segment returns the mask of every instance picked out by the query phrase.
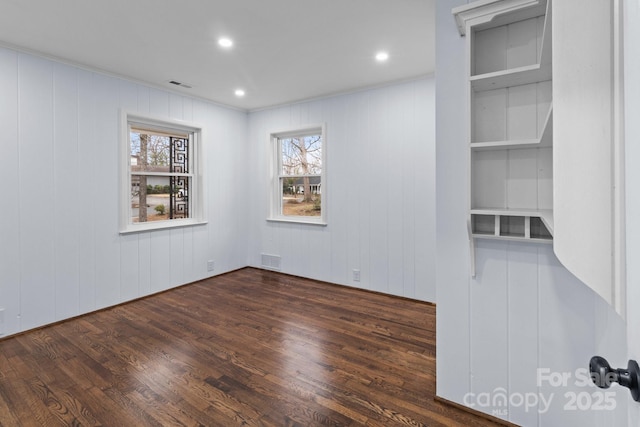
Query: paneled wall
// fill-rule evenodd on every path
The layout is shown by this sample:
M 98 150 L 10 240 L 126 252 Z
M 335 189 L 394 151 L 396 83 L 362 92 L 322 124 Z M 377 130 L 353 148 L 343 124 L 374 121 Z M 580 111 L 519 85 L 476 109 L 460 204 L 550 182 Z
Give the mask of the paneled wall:
M 604 356 L 615 366 L 626 366 L 626 324 L 608 304 L 568 272 L 558 261 L 551 245 L 480 240 L 476 244 L 476 278 L 470 276 L 469 240 L 466 227 L 470 181 L 468 157 L 468 125 L 465 62 L 465 41 L 457 32 L 451 9 L 468 2 L 462 0 L 437 1 L 437 75 L 436 106 L 437 138 L 436 204 L 437 230 L 436 274 L 437 290 L 437 395 L 524 426 L 627 426 L 628 390 L 611 388 L 616 407 L 599 408 L 595 400 L 603 396 L 588 382 L 584 382 L 589 359 L 596 354 Z M 566 381 L 551 381 L 543 373 L 565 376 Z
M 371 290 L 435 302 L 434 274 L 435 270 L 435 169 L 434 78 L 425 78 L 391 86 L 269 109 L 250 114 L 249 136 L 252 191 L 250 199 L 250 228 L 249 263 L 254 266 L 261 266 L 261 253 L 281 256 L 281 271 L 288 273 Z M 270 157 L 269 133 L 298 126 L 326 123 L 326 179 L 322 189 L 326 192 L 327 226 L 267 222 L 269 207 L 268 161 Z M 361 271 L 361 281 L 355 283 L 352 273 L 355 268 Z
M 636 120 L 640 113 L 640 80 L 634 76 L 640 75 L 640 57 L 636 54 L 640 48 L 640 26 L 636 23 L 640 22 L 640 3 L 633 0 L 625 0 L 623 17 L 625 60 L 624 74 L 631 77 L 625 81 L 625 139 L 627 143 L 625 148 L 626 160 L 625 168 L 626 176 L 626 212 L 627 260 L 627 323 L 628 358 L 640 361 L 640 311 L 637 306 L 640 299 L 640 265 L 636 260 L 640 259 L 640 223 L 635 219 L 640 218 L 640 194 L 636 183 L 640 182 L 640 170 L 637 166 L 640 162 L 640 132 L 640 121 Z M 640 425 L 640 404 L 634 402 L 630 406 L 629 411 L 628 426 Z
M 0 206 L 0 307 L 0 334 L 7 335 L 91 311 L 245 266 L 247 245 L 245 197 L 242 190 L 248 186 L 246 156 L 247 114 L 206 102 L 5 48 L 0 48 L 0 118 L 2 163 L 0 180 L 3 184 Z M 203 125 L 208 224 L 169 230 L 120 235 L 118 222 L 119 156 L 119 115 L 121 109 L 161 117 L 187 120 Z M 215 271 L 207 272 L 207 260 L 215 260 Z
M 260 266 L 260 253 L 280 255 L 284 272 L 435 302 L 435 235 L 434 78 L 426 78 L 382 88 L 264 110 L 249 115 L 211 103 L 6 48 L 0 48 L 0 127 L 5 132 L 1 144 L 4 167 L 0 169 L 0 178 L 7 183 L 0 212 L 0 325 L 0 334 L 8 335 L 119 303 L 250 264 Z M 121 110 L 195 122 L 204 125 L 208 225 L 124 235 L 118 234 L 119 116 Z M 308 123 L 326 123 L 328 227 L 266 223 L 268 201 L 267 164 L 269 145 L 268 132 Z M 352 269 L 361 270 L 361 282 L 352 281 Z M 208 259 L 215 260 L 215 271 L 208 272 L 206 266 Z

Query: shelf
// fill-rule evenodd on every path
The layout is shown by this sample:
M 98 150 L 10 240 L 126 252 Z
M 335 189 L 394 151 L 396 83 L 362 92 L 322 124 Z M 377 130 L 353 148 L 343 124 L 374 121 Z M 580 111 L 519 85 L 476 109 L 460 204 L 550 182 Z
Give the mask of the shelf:
M 471 143 L 470 145 L 472 150 L 486 150 L 507 149 L 528 148 L 541 147 L 540 139 L 528 139 L 524 140 L 517 140 L 497 141 L 479 142 Z
M 490 150 L 507 149 L 530 148 L 536 148 L 551 147 L 552 143 L 553 121 L 552 106 L 550 105 L 540 137 L 533 139 L 511 140 L 497 141 L 475 142 L 470 142 L 470 148 L 473 150 Z
M 471 76 L 470 79 L 472 90 L 476 92 L 499 89 L 551 80 L 552 74 L 552 69 L 550 64 L 541 65 L 540 63 L 526 66 L 483 74 Z
M 506 241 L 529 242 L 535 242 L 542 243 L 551 244 L 554 242 L 550 239 L 546 238 L 530 238 L 518 237 L 496 236 L 492 235 L 478 234 L 474 233 L 471 237 L 478 239 L 486 239 Z
M 532 217 L 539 217 L 552 215 L 552 210 L 521 209 L 495 208 L 472 208 L 470 211 L 471 214 L 488 215 L 493 215 L 518 216 L 523 217 L 527 216 Z

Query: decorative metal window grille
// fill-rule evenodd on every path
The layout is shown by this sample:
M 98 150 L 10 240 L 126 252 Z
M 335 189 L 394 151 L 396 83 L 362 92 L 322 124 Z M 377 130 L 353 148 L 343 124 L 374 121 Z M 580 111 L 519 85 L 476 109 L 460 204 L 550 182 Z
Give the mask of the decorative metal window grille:
M 158 130 L 150 129 L 140 126 L 130 126 L 130 157 L 131 210 L 131 223 L 154 221 L 165 219 L 184 219 L 191 218 L 191 194 L 193 186 L 193 140 L 191 135 L 173 135 L 165 130 Z
M 170 192 L 169 215 L 169 219 L 185 218 L 189 218 L 189 177 L 170 175 Z M 170 164 L 169 169 L 170 173 L 177 173 L 184 174 L 189 173 L 189 138 L 184 138 L 170 137 Z

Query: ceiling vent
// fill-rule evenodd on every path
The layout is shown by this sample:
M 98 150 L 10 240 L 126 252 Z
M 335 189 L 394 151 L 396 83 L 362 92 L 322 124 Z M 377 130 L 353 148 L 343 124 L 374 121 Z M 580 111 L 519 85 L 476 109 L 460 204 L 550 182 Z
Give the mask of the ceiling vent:
M 178 86 L 183 87 L 191 90 L 192 86 L 178 81 L 172 80 L 168 83 Z

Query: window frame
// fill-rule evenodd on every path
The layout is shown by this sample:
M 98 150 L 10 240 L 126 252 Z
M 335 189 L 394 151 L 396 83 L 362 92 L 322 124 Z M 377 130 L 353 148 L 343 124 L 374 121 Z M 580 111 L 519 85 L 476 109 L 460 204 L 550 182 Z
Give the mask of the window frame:
M 124 111 L 121 111 L 120 154 L 120 234 L 124 234 L 206 224 L 204 180 L 203 155 L 203 126 L 185 121 L 167 118 L 162 118 Z M 131 190 L 132 182 L 131 157 L 131 143 L 130 134 L 132 127 L 170 134 L 175 136 L 188 135 L 190 143 L 190 166 L 194 171 L 189 174 L 191 179 L 189 194 L 189 207 L 190 217 L 157 221 L 133 222 L 131 212 Z M 165 176 L 176 175 L 169 173 L 158 173 L 152 175 Z
M 267 221 L 272 222 L 277 222 L 292 223 L 327 226 L 327 161 L 326 140 L 327 142 L 326 123 L 294 127 L 269 133 L 268 137 L 270 154 L 269 200 L 269 212 L 267 217 Z M 279 139 L 304 136 L 317 135 L 321 135 L 322 141 L 322 153 L 321 157 L 322 165 L 320 177 L 321 187 L 320 197 L 321 203 L 321 211 L 319 216 L 306 216 L 284 215 L 282 212 L 283 187 L 280 182 L 282 176 L 282 151 Z

